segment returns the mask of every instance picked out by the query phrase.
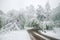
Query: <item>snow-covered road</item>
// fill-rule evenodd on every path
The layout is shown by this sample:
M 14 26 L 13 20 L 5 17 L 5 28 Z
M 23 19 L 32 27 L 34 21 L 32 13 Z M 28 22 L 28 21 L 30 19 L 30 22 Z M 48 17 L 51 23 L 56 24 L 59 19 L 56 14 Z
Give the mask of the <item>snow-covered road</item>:
M 31 40 L 29 35 L 27 31 L 26 30 L 23 30 L 19 31 L 12 31 L 5 34 L 1 34 L 0 36 L 0 40 Z
M 43 31 L 38 31 L 44 35 L 49 36 L 53 38 L 59 39 L 60 40 L 60 28 L 54 28 L 54 30 L 45 30 L 45 32 Z

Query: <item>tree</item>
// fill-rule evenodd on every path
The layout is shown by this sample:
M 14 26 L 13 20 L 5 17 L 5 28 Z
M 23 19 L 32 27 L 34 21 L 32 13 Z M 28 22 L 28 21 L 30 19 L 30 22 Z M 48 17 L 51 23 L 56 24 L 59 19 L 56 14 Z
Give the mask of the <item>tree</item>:
M 29 18 L 34 18 L 35 17 L 34 14 L 36 14 L 36 11 L 33 5 L 29 5 L 31 6 L 26 7 L 27 11 L 27 14 Z
M 51 19 L 49 18 L 51 13 L 51 10 L 49 2 L 47 2 L 45 6 L 46 12 L 46 19 L 47 21 Z
M 51 25 L 46 25 L 46 30 L 52 30 L 54 26 L 52 25 L 54 24 L 49 24 Z
M 0 16 L 0 30 L 2 27 L 2 18 Z
M 39 21 L 40 20 L 34 19 L 31 21 L 31 27 L 35 28 L 33 29 L 38 29 L 42 30 L 42 27 Z
M 50 9 L 50 5 L 48 1 L 45 6 L 46 10 L 46 12 L 50 12 L 51 8 Z
M 19 25 L 20 29 L 24 29 L 26 21 L 25 15 L 21 14 L 17 17 L 17 22 L 18 20 L 17 24 Z
M 54 15 L 52 17 L 53 20 L 56 21 L 60 21 L 60 5 L 58 5 L 53 11 Z
M 10 10 L 7 12 L 8 16 L 16 18 L 14 17 L 16 17 L 20 14 L 19 13 L 17 10 L 11 9 L 13 10 Z
M 43 19 L 47 17 L 44 16 L 44 12 L 45 14 L 43 7 L 42 9 L 41 5 L 39 5 L 37 11 L 37 19 L 41 21 L 45 20 Z
M 55 14 L 52 15 L 52 19 L 54 22 L 56 27 L 60 27 L 60 2 L 59 4 L 55 9 L 54 7 L 53 13 Z
M 38 5 L 38 7 L 36 11 L 37 11 L 37 15 L 40 15 L 44 13 L 44 10 L 42 6 L 40 5 Z

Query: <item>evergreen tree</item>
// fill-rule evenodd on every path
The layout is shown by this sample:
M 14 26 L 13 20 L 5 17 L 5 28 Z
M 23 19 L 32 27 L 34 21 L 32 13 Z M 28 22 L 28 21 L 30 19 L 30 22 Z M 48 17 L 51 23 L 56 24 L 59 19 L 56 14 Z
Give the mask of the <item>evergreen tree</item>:
M 33 5 L 29 5 L 31 6 L 26 7 L 27 11 L 27 14 L 29 18 L 34 18 L 35 16 L 33 15 L 37 13 L 36 12 L 35 9 Z
M 60 21 L 60 3 L 53 11 L 54 15 L 52 17 L 53 20 L 56 21 Z
M 50 20 L 51 9 L 50 6 L 49 1 L 48 1 L 45 6 L 46 12 L 46 19 L 47 21 Z
M 41 21 L 43 21 L 45 17 L 44 14 L 45 13 L 44 10 L 41 5 L 39 5 L 37 11 L 37 19 Z
M 0 30 L 2 27 L 2 18 L 0 16 Z

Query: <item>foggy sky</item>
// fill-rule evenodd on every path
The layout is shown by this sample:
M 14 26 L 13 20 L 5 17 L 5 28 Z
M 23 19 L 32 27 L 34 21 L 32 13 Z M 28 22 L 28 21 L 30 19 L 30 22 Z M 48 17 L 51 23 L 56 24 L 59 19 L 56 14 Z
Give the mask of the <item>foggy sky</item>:
M 6 12 L 12 9 L 19 10 L 21 9 L 19 8 L 25 8 L 27 6 L 32 5 L 30 4 L 34 5 L 34 6 L 36 9 L 38 4 L 43 6 L 44 7 L 47 1 L 48 3 L 48 0 L 0 0 L 0 10 L 4 11 L 5 12 Z M 52 8 L 55 8 L 58 4 L 60 1 L 60 0 L 49 0 L 49 2 Z

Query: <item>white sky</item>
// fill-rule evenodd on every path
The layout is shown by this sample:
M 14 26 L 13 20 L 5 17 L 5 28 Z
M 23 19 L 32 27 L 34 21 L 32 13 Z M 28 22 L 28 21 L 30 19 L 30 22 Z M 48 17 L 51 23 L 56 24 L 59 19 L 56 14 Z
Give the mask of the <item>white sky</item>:
M 43 8 L 48 0 L 0 0 L 0 10 L 5 11 L 3 12 L 7 12 L 9 10 L 13 9 L 20 10 L 20 8 L 25 8 L 27 6 L 31 5 L 31 4 L 35 6 L 35 9 L 39 3 L 41 6 L 42 4 Z M 60 1 L 60 0 L 49 0 L 49 2 L 52 8 L 55 8 L 58 4 Z

